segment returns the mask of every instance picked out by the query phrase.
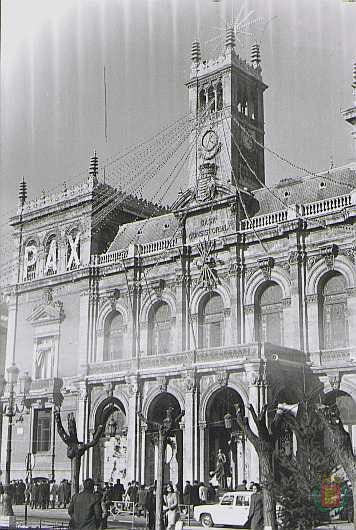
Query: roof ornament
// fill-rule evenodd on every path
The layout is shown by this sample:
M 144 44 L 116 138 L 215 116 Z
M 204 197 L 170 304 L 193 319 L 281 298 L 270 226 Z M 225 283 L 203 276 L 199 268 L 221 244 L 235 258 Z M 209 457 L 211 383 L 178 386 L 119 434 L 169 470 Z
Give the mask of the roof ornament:
M 260 68 L 261 59 L 260 48 L 259 44 L 256 42 L 252 45 L 251 52 L 251 62 L 254 68 L 256 69 Z
M 25 202 L 27 198 L 27 184 L 24 178 L 25 177 L 23 177 L 19 187 L 19 196 L 18 194 L 19 200 L 19 204 L 21 208 L 23 207 Z
M 231 52 L 234 48 L 235 50 L 236 43 L 236 39 L 234 26 L 229 26 L 231 27 L 227 27 L 226 31 L 225 40 L 225 46 L 226 50 Z
M 89 177 L 89 183 L 91 183 L 95 186 L 98 182 L 98 159 L 97 154 L 95 148 L 94 151 L 93 155 L 90 160 Z
M 200 45 L 199 41 L 194 41 L 192 44 L 191 55 L 191 59 L 193 63 L 199 64 L 201 60 L 201 52 Z

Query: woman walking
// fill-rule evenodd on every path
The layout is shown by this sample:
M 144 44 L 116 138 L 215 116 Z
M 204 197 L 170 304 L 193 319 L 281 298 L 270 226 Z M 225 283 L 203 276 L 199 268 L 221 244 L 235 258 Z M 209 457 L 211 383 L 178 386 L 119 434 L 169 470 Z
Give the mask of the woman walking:
M 169 483 L 166 488 L 166 495 L 164 495 L 164 504 L 165 502 L 164 510 L 166 517 L 166 526 L 167 530 L 174 530 L 176 521 L 177 521 L 179 500 L 176 492 L 174 492 L 172 484 Z

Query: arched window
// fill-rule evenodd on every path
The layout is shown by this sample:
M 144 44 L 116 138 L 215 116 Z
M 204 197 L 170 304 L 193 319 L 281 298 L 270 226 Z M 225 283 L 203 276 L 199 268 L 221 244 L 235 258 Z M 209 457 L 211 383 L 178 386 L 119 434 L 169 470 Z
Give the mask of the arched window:
M 75 269 L 80 266 L 80 233 L 78 229 L 73 229 L 67 236 L 67 245 L 66 268 L 67 270 L 71 270 Z
M 104 361 L 109 360 L 122 359 L 124 356 L 124 326 L 123 317 L 121 313 L 115 311 L 106 319 L 104 333 Z
M 342 274 L 336 272 L 327 277 L 325 281 L 321 282 L 318 297 L 319 317 L 320 345 L 321 349 L 326 349 L 343 348 L 348 346 L 347 304 L 346 287 L 346 281 Z
M 223 302 L 221 296 L 216 293 L 212 293 L 204 299 L 199 310 L 199 348 L 210 348 L 222 346 L 224 341 L 224 328 L 223 324 L 224 324 Z
M 211 85 L 208 90 L 208 101 L 210 112 L 215 112 L 215 95 L 213 86 Z
M 206 106 L 206 99 L 205 90 L 203 89 L 201 89 L 199 93 L 199 106 L 200 110 L 204 110 Z
M 171 328 L 171 312 L 168 303 L 162 302 L 154 305 L 150 310 L 148 318 L 148 354 L 153 355 L 168 354 L 171 350 L 171 336 L 170 332 Z
M 57 272 L 58 250 L 56 237 L 53 233 L 47 240 L 45 247 L 45 275 L 52 275 Z
M 222 109 L 223 107 L 223 91 L 222 84 L 220 81 L 217 85 L 216 89 L 217 91 L 217 109 L 218 111 Z
M 36 275 L 37 253 L 38 255 L 37 247 L 37 243 L 33 240 L 27 242 L 24 251 L 24 259 L 23 268 L 24 280 L 30 280 L 35 279 Z
M 282 298 L 283 296 L 281 287 L 277 284 L 273 282 L 270 282 L 257 294 L 255 306 L 255 321 L 256 337 L 258 341 L 282 345 L 283 341 L 283 317 Z

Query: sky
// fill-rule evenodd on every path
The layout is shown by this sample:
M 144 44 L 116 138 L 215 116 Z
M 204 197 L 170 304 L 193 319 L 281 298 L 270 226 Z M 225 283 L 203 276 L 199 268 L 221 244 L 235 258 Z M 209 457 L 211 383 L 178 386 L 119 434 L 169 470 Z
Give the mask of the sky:
M 250 22 L 246 29 L 251 35 L 240 35 L 237 51 L 243 58 L 249 58 L 251 45 L 256 40 L 261 43 L 263 78 L 269 87 L 265 94 L 265 143 L 292 162 L 309 170 L 318 171 L 328 169 L 331 158 L 334 165 L 343 165 L 355 160 L 355 148 L 351 136 L 351 127 L 343 121 L 340 110 L 352 106 L 352 68 L 356 58 L 356 3 L 339 0 L 174 0 L 2 0 L 1 35 L 1 96 L 0 223 L 3 228 L 16 207 L 19 183 L 23 175 L 27 181 L 30 199 L 39 196 L 42 190 L 58 189 L 64 180 L 69 183 L 84 179 L 94 147 L 101 161 L 114 156 L 127 148 L 153 136 L 158 130 L 183 116 L 188 110 L 187 89 L 184 84 L 189 78 L 191 42 L 197 38 L 201 43 L 203 59 L 219 55 L 218 44 L 223 42 L 225 24 L 231 17 L 231 11 Z M 271 185 L 283 178 L 301 173 L 266 153 L 266 182 Z M 105 65 L 107 88 L 107 140 L 105 137 L 104 89 L 103 74 Z M 179 187 L 186 188 L 185 175 L 180 175 Z

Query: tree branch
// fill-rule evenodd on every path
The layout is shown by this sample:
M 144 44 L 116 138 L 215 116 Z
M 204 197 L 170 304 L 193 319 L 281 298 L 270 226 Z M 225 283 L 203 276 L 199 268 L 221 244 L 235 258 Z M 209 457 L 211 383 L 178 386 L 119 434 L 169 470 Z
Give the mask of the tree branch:
M 94 446 L 98 441 L 104 429 L 104 427 L 103 425 L 99 425 L 93 435 L 93 437 L 92 441 L 85 444 L 84 445 L 84 451 Z
M 55 419 L 57 426 L 57 430 L 60 437 L 64 443 L 68 446 L 71 442 L 70 436 L 67 434 L 64 428 L 62 423 L 60 411 L 55 411 L 54 416 L 55 414 Z

